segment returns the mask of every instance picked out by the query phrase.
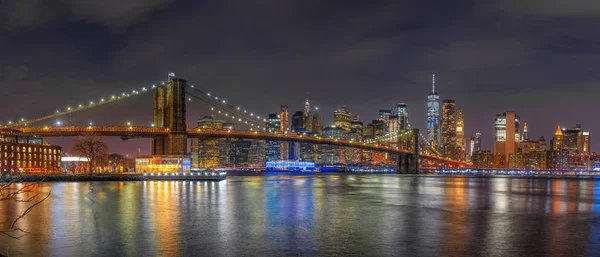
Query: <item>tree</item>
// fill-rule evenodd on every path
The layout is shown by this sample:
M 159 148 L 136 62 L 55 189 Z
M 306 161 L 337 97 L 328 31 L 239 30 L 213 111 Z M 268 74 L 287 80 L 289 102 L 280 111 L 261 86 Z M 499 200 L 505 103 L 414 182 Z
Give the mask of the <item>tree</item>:
M 92 175 L 96 164 L 96 160 L 100 158 L 108 152 L 108 146 L 99 138 L 94 135 L 89 135 L 87 136 L 83 136 L 76 138 L 72 147 L 72 150 L 74 153 L 82 155 L 88 159 L 89 163 L 89 169 L 90 175 Z

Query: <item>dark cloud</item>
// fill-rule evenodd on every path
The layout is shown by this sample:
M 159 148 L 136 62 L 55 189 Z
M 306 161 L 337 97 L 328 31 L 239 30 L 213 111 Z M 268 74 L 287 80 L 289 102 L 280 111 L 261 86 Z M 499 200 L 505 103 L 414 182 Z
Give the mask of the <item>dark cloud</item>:
M 0 3 L 0 10 L 6 27 L 13 29 L 38 27 L 45 24 L 59 20 L 66 21 L 82 21 L 118 29 L 128 26 L 146 17 L 154 11 L 170 4 L 173 0 L 129 0 L 125 1 L 115 0 L 98 1 L 90 0 L 8 0 Z

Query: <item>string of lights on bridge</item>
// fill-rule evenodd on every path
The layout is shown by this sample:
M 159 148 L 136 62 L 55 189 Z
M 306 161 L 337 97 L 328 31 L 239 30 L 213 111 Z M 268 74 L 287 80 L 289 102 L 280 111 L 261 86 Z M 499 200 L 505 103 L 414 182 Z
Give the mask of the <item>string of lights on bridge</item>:
M 1 128 L 13 128 L 23 126 L 28 126 L 29 124 L 45 120 L 62 116 L 68 114 L 88 109 L 94 107 L 103 105 L 117 101 L 130 98 L 131 97 L 146 92 L 150 91 L 156 87 L 156 85 L 153 85 L 149 87 L 142 87 L 138 90 L 139 89 L 134 89 L 129 93 L 113 94 L 107 97 L 102 97 L 96 101 L 92 100 L 85 104 L 72 105 L 66 106 L 63 110 L 57 109 L 54 113 L 47 115 L 39 117 L 28 119 L 22 118 L 16 122 L 8 121 L 6 125 L 0 127 Z M 57 125 L 61 125 L 61 123 L 57 121 Z
M 259 121 L 257 121 L 245 115 L 230 110 L 217 104 L 216 105 L 210 101 L 203 98 L 195 95 L 187 91 L 188 96 L 190 96 L 187 101 L 192 101 L 192 98 L 199 100 L 210 105 L 210 111 L 216 115 L 220 115 L 235 122 L 238 122 L 250 126 L 250 131 L 254 131 L 255 127 L 258 130 L 264 129 L 264 127 L 258 124 L 262 123 Z
M 215 112 L 219 114 L 218 109 L 224 112 L 226 117 L 241 117 L 241 119 L 250 122 L 250 125 L 255 124 L 258 128 L 262 127 L 259 124 L 266 122 L 266 118 L 261 119 L 261 115 L 255 115 L 255 113 L 239 106 L 235 106 L 228 102 L 224 99 L 207 92 L 201 90 L 196 88 L 193 85 L 189 88 L 198 92 L 203 96 L 211 100 L 210 101 L 204 101 L 211 105 L 211 111 Z M 190 95 L 200 100 L 206 100 L 201 97 L 199 97 L 189 92 L 186 92 Z M 236 119 L 232 118 L 234 121 L 241 122 L 240 118 Z M 234 115 L 236 116 L 229 116 Z

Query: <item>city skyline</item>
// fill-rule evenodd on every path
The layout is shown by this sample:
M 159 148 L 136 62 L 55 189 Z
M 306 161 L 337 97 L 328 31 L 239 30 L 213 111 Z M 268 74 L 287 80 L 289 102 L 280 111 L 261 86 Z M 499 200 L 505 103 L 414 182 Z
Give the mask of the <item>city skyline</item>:
M 324 114 L 345 104 L 364 121 L 375 120 L 376 110 L 401 102 L 407 103 L 411 112 L 410 123 L 424 131 L 426 104 L 423 98 L 431 88 L 431 74 L 436 73 L 436 90 L 443 99 L 454 99 L 465 111 L 465 136 L 473 136 L 477 130 L 483 132 L 482 149 L 493 149 L 493 125 L 489 117 L 510 110 L 517 112 L 531 126 L 530 137 L 551 136 L 555 127 L 581 123 L 593 132 L 600 127 L 600 121 L 586 118 L 585 111 L 595 109 L 593 96 L 599 93 L 596 84 L 600 80 L 593 71 L 598 55 L 589 20 L 596 18 L 587 12 L 588 6 L 571 4 L 567 13 L 560 3 L 545 4 L 544 12 L 533 7 L 537 4 L 514 3 L 506 6 L 498 3 L 439 2 L 433 11 L 426 3 L 350 3 L 346 6 L 335 6 L 336 13 L 325 15 L 324 11 L 335 7 L 326 3 L 269 3 L 273 8 L 267 9 L 249 3 L 245 6 L 249 13 L 242 13 L 224 5 L 190 2 L 171 3 L 159 1 L 155 3 L 140 3 L 138 7 L 129 9 L 114 4 L 116 11 L 132 18 L 117 20 L 106 11 L 94 16 L 83 11 L 85 6 L 63 3 L 63 8 L 47 8 L 45 3 L 25 9 L 13 3 L 2 3 L 0 33 L 11 40 L 0 40 L 3 58 L 0 62 L 0 85 L 11 85 L 10 96 L 0 104 L 0 123 L 36 115 L 80 101 L 88 101 L 95 96 L 151 84 L 164 79 L 164 71 L 174 71 L 194 84 L 266 115 L 277 110 L 280 104 L 294 105 L 307 97 L 322 109 L 323 125 L 330 124 L 333 118 Z M 106 111 L 93 111 L 74 115 L 64 122 L 105 124 L 115 111 L 121 113 L 120 120 L 143 124 L 151 122 L 151 114 L 144 111 L 152 103 L 139 97 L 136 102 L 119 104 Z M 139 148 L 148 152 L 146 141 L 121 143 L 119 139 L 110 139 L 109 144 L 123 153 L 136 154 Z M 190 117 L 202 118 L 206 113 L 197 107 L 189 109 Z M 237 26 L 255 18 L 263 17 L 240 32 Z M 296 10 L 306 10 L 316 14 L 308 20 Z M 356 7 L 368 8 L 368 15 L 358 17 Z M 277 99 L 277 103 L 255 104 L 262 98 Z M 38 10 L 46 10 L 47 16 L 32 16 Z M 166 40 L 165 33 L 185 40 Z M 219 31 L 238 31 L 225 37 Z M 600 139 L 593 138 L 593 145 L 600 145 Z M 295 21 L 298 26 L 280 26 Z M 37 105 L 22 101 L 24 97 Z M 198 35 L 197 31 L 203 31 L 201 41 Z M 573 114 L 569 109 L 583 110 Z M 213 11 L 223 15 L 210 16 Z M 192 47 L 184 42 L 195 42 Z

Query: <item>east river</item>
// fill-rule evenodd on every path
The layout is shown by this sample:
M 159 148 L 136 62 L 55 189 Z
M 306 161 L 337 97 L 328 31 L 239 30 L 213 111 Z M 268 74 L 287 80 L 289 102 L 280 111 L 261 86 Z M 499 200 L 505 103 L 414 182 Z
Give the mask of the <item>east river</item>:
M 19 240 L 0 235 L 0 254 L 5 254 L 8 246 L 11 256 L 20 256 L 600 256 L 600 180 L 553 179 L 504 177 L 498 178 L 384 175 L 322 175 L 304 176 L 271 175 L 232 177 L 220 182 L 103 182 L 43 183 L 40 190 L 52 195 L 17 224 L 31 233 Z M 13 220 L 25 210 L 27 203 L 0 201 L 0 221 Z

